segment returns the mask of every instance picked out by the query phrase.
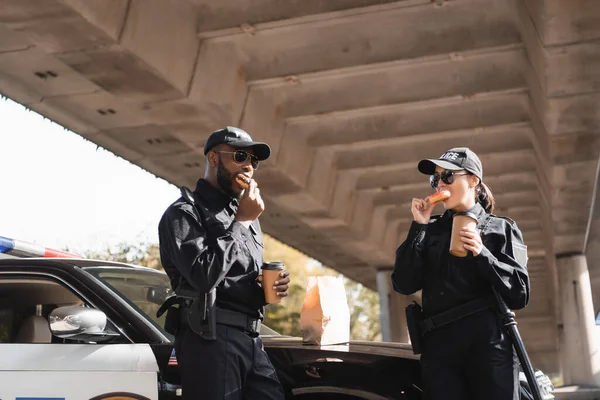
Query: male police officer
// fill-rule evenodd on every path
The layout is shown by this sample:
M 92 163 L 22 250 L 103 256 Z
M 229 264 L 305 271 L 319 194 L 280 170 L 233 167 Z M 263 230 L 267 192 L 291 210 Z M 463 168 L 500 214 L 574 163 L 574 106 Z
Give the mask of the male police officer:
M 189 192 L 168 207 L 159 224 L 160 255 L 162 263 L 176 293 L 194 293 L 201 298 L 216 288 L 216 310 L 212 310 L 216 321 L 215 330 L 202 337 L 191 321 L 195 319 L 196 305 L 188 300 L 182 304 L 181 322 L 175 338 L 176 353 L 181 372 L 183 399 L 284 399 L 283 391 L 275 371 L 262 345 L 259 329 L 266 303 L 263 290 L 260 285 L 259 268 L 263 262 L 263 240 L 258 218 L 265 208 L 256 183 L 252 177 L 260 162 L 270 156 L 270 148 L 266 143 L 256 142 L 243 130 L 231 126 L 212 132 L 205 145 L 206 169 L 204 178 L 199 179 L 193 193 Z M 278 296 L 287 296 L 289 272 L 284 270 L 275 285 Z M 237 175 L 243 175 L 250 184 L 246 190 L 236 180 Z M 199 314 L 206 311 L 206 305 L 202 304 Z

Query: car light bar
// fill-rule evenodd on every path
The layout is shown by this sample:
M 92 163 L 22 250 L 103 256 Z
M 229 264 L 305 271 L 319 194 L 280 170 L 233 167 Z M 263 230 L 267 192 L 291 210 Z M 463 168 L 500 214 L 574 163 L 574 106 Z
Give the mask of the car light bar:
M 38 245 L 18 240 L 16 240 L 0 236 L 0 253 L 2 253 L 17 257 L 26 257 L 63 258 L 82 258 L 75 254 L 48 248 Z

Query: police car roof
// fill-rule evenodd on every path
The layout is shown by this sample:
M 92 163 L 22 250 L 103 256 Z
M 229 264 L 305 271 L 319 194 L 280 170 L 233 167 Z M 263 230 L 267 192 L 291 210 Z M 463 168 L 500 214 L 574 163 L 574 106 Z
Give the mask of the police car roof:
M 66 268 L 79 267 L 84 269 L 91 267 L 112 267 L 134 269 L 138 269 L 163 274 L 164 272 L 147 267 L 128 264 L 120 262 L 91 259 L 59 258 L 50 258 L 46 257 L 42 258 L 28 258 L 12 257 L 10 258 L 0 258 L 0 267 L 12 265 L 13 266 L 49 266 L 61 268 Z
M 118 262 L 99 260 L 68 258 L 50 258 L 46 257 L 42 258 L 36 257 L 8 257 L 0 259 L 0 265 L 15 264 L 21 265 L 26 264 L 45 265 L 43 264 L 78 266 L 76 267 L 104 266 L 114 266 L 132 268 L 134 266 L 127 264 Z
M 78 255 L 64 251 L 45 247 L 41 245 L 24 241 L 17 239 L 0 236 L 0 253 L 11 256 L 20 257 L 33 257 L 56 258 L 81 258 Z
M 17 265 L 21 266 L 34 265 L 47 265 L 69 267 L 77 266 L 82 268 L 93 267 L 108 267 L 131 268 L 136 268 L 163 273 L 147 267 L 138 266 L 120 262 L 90 259 L 85 259 L 75 254 L 60 250 L 49 248 L 36 244 L 16 239 L 0 236 L 0 265 Z

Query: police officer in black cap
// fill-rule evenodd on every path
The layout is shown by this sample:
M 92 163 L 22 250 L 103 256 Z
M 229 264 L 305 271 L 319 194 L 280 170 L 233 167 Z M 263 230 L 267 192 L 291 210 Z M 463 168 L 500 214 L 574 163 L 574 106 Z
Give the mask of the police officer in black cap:
M 422 160 L 418 165 L 419 172 L 430 176 L 431 185 L 435 191 L 449 191 L 450 197 L 443 201 L 445 212 L 440 216 L 432 216 L 433 207 L 426 199 L 414 198 L 411 207 L 413 221 L 406 239 L 397 250 L 392 280 L 396 291 L 408 295 L 422 289 L 422 314 L 417 335 L 411 330 L 411 341 L 420 343 L 424 399 L 469 400 L 518 400 L 518 362 L 510 339 L 500 321 L 494 290 L 512 310 L 522 309 L 528 304 L 530 292 L 527 268 L 527 252 L 521 232 L 513 220 L 493 215 L 495 203 L 491 190 L 483 182 L 483 167 L 477 155 L 467 147 L 449 149 L 438 159 Z M 461 230 L 459 236 L 468 255 L 464 258 L 449 253 L 453 217 L 463 213 L 476 218 L 478 224 Z
M 251 178 L 261 162 L 270 156 L 270 148 L 267 144 L 255 141 L 243 130 L 232 126 L 213 132 L 205 144 L 206 169 L 204 178 L 199 179 L 193 193 L 185 193 L 166 210 L 159 224 L 159 233 L 161 261 L 175 292 L 187 299 L 181 302 L 181 320 L 175 336 L 176 355 L 181 372 L 183 399 L 283 399 L 283 391 L 275 371 L 263 347 L 259 331 L 266 303 L 259 276 L 259 269 L 263 262 L 263 239 L 258 219 L 265 207 L 256 182 Z M 278 296 L 287 297 L 289 272 L 284 270 L 275 284 Z M 202 321 L 208 317 L 202 313 L 213 314 L 214 328 L 204 325 L 195 329 L 195 321 Z M 250 185 L 245 189 L 235 178 L 241 174 Z M 216 292 L 216 299 L 213 310 L 206 302 Z

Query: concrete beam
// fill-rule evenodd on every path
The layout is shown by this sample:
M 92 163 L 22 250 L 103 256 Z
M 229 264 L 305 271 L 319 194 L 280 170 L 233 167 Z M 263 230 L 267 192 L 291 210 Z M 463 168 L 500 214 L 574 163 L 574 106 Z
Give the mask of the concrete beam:
M 195 14 L 191 5 L 186 2 L 171 3 L 160 0 L 130 0 L 129 8 L 120 41 L 123 48 L 127 50 L 146 63 L 162 78 L 166 80 L 181 96 L 187 95 L 193 72 L 196 68 L 195 64 L 198 51 L 199 40 L 195 37 L 196 23 Z
M 22 104 L 29 106 L 52 97 L 86 94 L 90 94 L 99 91 L 99 87 L 83 77 L 67 66 L 46 53 L 37 47 L 31 47 L 20 51 L 15 51 L 0 53 L 0 81 L 3 85 L 3 92 Z
M 322 15 L 315 19 L 303 18 L 301 24 L 292 19 L 279 24 L 244 25 L 242 29 L 234 28 L 235 34 L 210 38 L 205 35 L 200 36 L 215 43 L 236 42 L 246 54 L 251 55 L 245 65 L 249 79 L 256 80 L 277 77 L 291 77 L 303 74 L 339 68 L 405 59 L 414 59 L 444 53 L 451 53 L 496 46 L 511 45 L 519 42 L 518 32 L 511 19 L 509 3 L 486 0 L 473 1 L 448 2 L 445 7 L 437 7 L 431 3 L 409 7 L 405 6 L 410 2 L 404 1 L 392 6 L 379 7 L 378 11 L 358 13 L 354 10 L 345 15 L 338 13 L 336 18 L 326 18 Z
M 48 53 L 53 54 L 97 46 L 101 46 L 114 44 L 116 40 L 98 28 L 76 11 L 63 2 L 55 0 L 33 0 L 24 2 L 16 0 L 4 0 L 0 12 L 0 22 L 9 28 L 22 33 L 31 42 L 40 47 Z M 111 4 L 106 9 L 113 8 Z
M 62 0 L 63 3 L 67 5 L 96 27 L 100 29 L 113 40 L 118 41 L 121 37 L 127 16 L 130 9 L 130 0 L 124 0 L 97 1 L 79 0 Z
M 342 170 L 356 168 L 368 168 L 388 164 L 396 163 L 399 159 L 404 161 L 408 158 L 417 162 L 421 159 L 428 158 L 440 155 L 450 147 L 460 145 L 469 147 L 478 154 L 491 153 L 497 153 L 532 149 L 528 134 L 531 128 L 528 123 L 522 123 L 488 127 L 480 127 L 473 129 L 462 130 L 447 132 L 441 132 L 425 135 L 420 135 L 409 140 L 400 138 L 396 139 L 382 140 L 371 143 L 364 143 L 364 148 L 370 150 L 362 152 L 357 148 L 344 148 L 337 152 L 336 163 L 338 169 Z M 435 140 L 444 137 L 449 138 L 450 142 Z M 428 147 L 421 146 L 424 141 L 431 143 Z
M 218 45 L 210 42 L 203 42 L 200 47 L 195 66 L 193 79 L 190 84 L 189 99 L 195 104 L 201 107 L 201 113 L 210 116 L 210 125 L 215 126 L 222 126 L 229 125 L 240 126 L 248 94 L 246 71 L 243 65 L 243 59 L 238 46 L 230 42 Z M 214 79 L 217 75 L 222 79 Z M 210 92 L 210 96 L 205 95 Z M 256 133 L 250 131 L 252 135 Z
M 488 127 L 528 121 L 527 98 L 525 92 L 521 89 L 478 93 L 469 96 L 460 96 L 409 103 L 394 104 L 323 114 L 287 118 L 285 135 L 306 137 L 308 145 L 315 147 L 355 143 L 413 135 L 417 135 L 442 131 L 450 131 L 480 127 Z M 499 113 L 500 108 L 503 112 Z
M 524 53 L 520 45 L 511 45 L 494 48 L 468 51 L 457 54 L 438 55 L 411 60 L 394 61 L 333 70 L 297 76 L 294 80 L 276 78 L 252 82 L 253 85 L 271 93 L 275 93 L 287 99 L 285 106 L 285 116 L 289 117 L 400 103 L 412 102 L 459 95 L 469 96 L 475 93 L 521 88 L 526 85 L 522 72 Z M 445 78 L 450 75 L 455 77 L 451 80 Z
M 532 19 L 534 19 L 538 34 L 545 45 L 550 46 L 558 46 L 592 40 L 600 38 L 600 32 L 597 28 L 597 22 L 600 17 L 600 10 L 596 5 L 595 0 L 574 0 L 566 2 L 562 0 L 524 0 L 530 10 Z
M 410 0 L 399 2 L 395 0 L 335 0 L 324 2 L 317 0 L 308 0 L 301 3 L 284 5 L 275 0 L 260 0 L 240 2 L 239 0 L 225 0 L 215 3 L 209 0 L 192 0 L 192 4 L 198 9 L 198 35 L 202 38 L 209 38 L 245 34 L 252 34 L 257 29 L 264 30 L 310 23 L 316 21 L 343 19 L 367 13 L 378 13 L 382 11 L 391 11 L 399 8 L 412 7 L 429 3 L 429 0 Z

